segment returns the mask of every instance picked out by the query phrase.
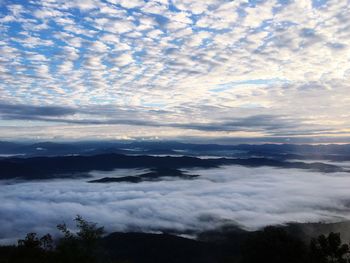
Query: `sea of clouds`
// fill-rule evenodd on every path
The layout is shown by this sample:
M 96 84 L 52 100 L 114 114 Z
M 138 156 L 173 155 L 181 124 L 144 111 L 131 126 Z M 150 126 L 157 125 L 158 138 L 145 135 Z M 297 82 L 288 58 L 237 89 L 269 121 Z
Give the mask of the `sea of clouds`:
M 56 224 L 65 222 L 70 226 L 74 225 L 72 219 L 78 214 L 90 221 L 97 222 L 105 227 L 108 232 L 117 231 L 173 231 L 179 233 L 191 233 L 215 228 L 223 224 L 235 224 L 248 229 L 254 229 L 273 224 L 280 224 L 293 221 L 299 222 L 338 221 L 350 219 L 349 198 L 350 173 L 336 173 L 328 174 L 295 169 L 280 169 L 267 167 L 251 168 L 239 166 L 226 166 L 212 169 L 191 169 L 186 172 L 202 175 L 192 180 L 173 178 L 165 178 L 159 181 L 136 183 L 111 183 L 107 184 L 87 183 L 88 179 L 77 179 L 30 181 L 1 181 L 0 186 L 0 243 L 12 243 L 29 232 L 55 233 Z M 139 170 L 117 170 L 109 173 L 93 172 L 92 177 L 97 178 L 114 175 L 119 176 L 137 174 L 145 171 Z

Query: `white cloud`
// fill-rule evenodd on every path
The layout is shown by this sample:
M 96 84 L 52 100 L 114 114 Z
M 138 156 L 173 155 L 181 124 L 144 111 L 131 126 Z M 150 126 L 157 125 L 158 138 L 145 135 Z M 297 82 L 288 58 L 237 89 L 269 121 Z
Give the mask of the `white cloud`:
M 143 6 L 146 3 L 142 0 L 110 0 L 108 1 L 114 4 L 119 4 L 124 7 L 127 8 L 135 8 Z
M 78 0 L 74 0 L 64 4 L 66 5 L 64 6 L 71 8 L 71 7 L 80 9 L 81 10 L 85 12 L 99 7 L 99 3 L 101 3 L 97 0 L 86 0 L 82 1 Z
M 70 223 L 72 218 L 77 214 L 105 226 L 108 231 L 127 231 L 133 229 L 147 231 L 171 229 L 181 232 L 188 230 L 201 231 L 214 228 L 228 221 L 252 229 L 272 224 L 279 224 L 293 221 L 300 222 L 336 221 L 350 218 L 347 207 L 350 196 L 347 187 L 350 180 L 346 173 L 325 174 L 292 169 L 277 169 L 265 167 L 255 168 L 247 168 L 239 166 L 229 166 L 220 168 L 200 170 L 195 169 L 190 173 L 202 175 L 195 180 L 170 179 L 157 182 L 102 184 L 88 184 L 84 179 L 10 183 L 2 182 L 1 187 L 0 228 L 2 242 L 9 241 L 23 236 L 28 232 L 53 232 L 56 224 L 63 221 Z M 118 176 L 127 174 L 142 173 L 142 171 L 123 170 L 113 173 L 95 173 L 95 178 L 113 175 Z
M 220 1 L 215 0 L 203 1 L 187 0 L 189 1 L 178 0 L 174 0 L 173 3 L 177 8 L 183 11 L 189 12 L 195 14 L 201 14 L 206 11 L 208 10 L 209 6 L 219 4 Z
M 65 73 L 69 73 L 73 71 L 74 65 L 72 61 L 65 61 L 64 63 L 59 66 L 59 68 L 60 72 Z
M 276 5 L 276 1 L 266 1 L 262 4 L 258 5 L 254 7 L 250 7 L 245 9 L 246 13 L 247 13 L 245 19 L 244 17 L 244 21 L 243 25 L 246 26 L 253 28 L 259 27 L 264 21 L 269 19 L 273 19 L 273 9 Z
M 113 63 L 114 62 L 116 66 L 122 67 L 127 65 L 133 62 L 133 59 L 131 54 L 127 53 L 124 53 L 119 56 L 113 59 Z

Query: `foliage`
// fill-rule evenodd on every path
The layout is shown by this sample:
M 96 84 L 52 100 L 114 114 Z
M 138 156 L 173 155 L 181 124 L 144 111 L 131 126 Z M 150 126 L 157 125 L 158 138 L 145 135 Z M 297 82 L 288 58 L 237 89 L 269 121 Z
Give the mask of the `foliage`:
M 243 258 L 242 261 L 244 263 L 262 263 L 266 262 L 271 263 L 300 263 L 305 262 L 307 251 L 307 247 L 303 242 L 296 238 L 290 235 L 284 230 L 280 228 L 274 227 L 268 227 L 261 231 L 260 231 L 253 235 L 244 243 L 242 251 Z
M 97 224 L 86 221 L 81 216 L 77 216 L 75 220 L 78 231 L 75 233 L 68 229 L 67 225 L 64 223 L 57 226 L 58 230 L 64 235 L 54 243 L 50 233 L 39 238 L 36 233 L 28 233 L 24 239 L 19 239 L 17 247 L 8 247 L 6 251 L 8 252 L 5 258 L 0 255 L 0 263 L 4 262 L 11 263 L 50 263 L 93 263 L 102 262 L 99 253 L 99 241 L 102 237 L 104 233 L 104 227 L 98 227 Z
M 328 236 L 322 235 L 315 239 L 312 239 L 310 243 L 311 262 L 320 263 L 346 263 L 350 262 L 349 257 L 349 252 L 350 252 L 348 244 L 342 244 L 341 239 L 339 233 L 335 233 L 331 232 Z
M 66 224 L 60 224 L 56 227 L 62 232 L 63 236 L 59 241 L 56 248 L 61 262 L 71 263 L 80 262 L 91 263 L 98 262 L 98 242 L 102 236 L 104 232 L 104 227 L 97 227 L 97 224 L 88 222 L 78 215 L 75 219 L 78 231 L 77 233 L 73 233 L 67 228 Z
M 19 247 L 23 247 L 29 249 L 35 249 L 52 250 L 53 248 L 53 240 L 50 234 L 47 234 L 41 237 L 40 239 L 38 238 L 36 233 L 28 233 L 25 238 L 24 240 L 18 240 L 18 245 Z
M 110 237 L 103 238 L 104 229 L 95 223 L 88 222 L 79 215 L 75 219 L 77 231 L 72 231 L 64 223 L 57 226 L 62 235 L 54 241 L 50 234 L 40 237 L 35 233 L 28 233 L 24 239 L 18 240 L 17 246 L 0 247 L 0 263 L 118 263 L 112 260 L 133 260 L 132 262 L 154 263 L 159 262 L 180 262 L 175 248 L 187 242 L 187 249 L 181 251 L 188 258 L 185 262 L 227 263 L 327 263 L 350 263 L 350 249 L 348 244 L 343 244 L 339 233 L 332 233 L 312 239 L 308 245 L 282 228 L 274 227 L 268 227 L 261 231 L 248 232 L 245 237 L 238 239 L 228 239 L 221 247 L 217 244 L 210 242 L 206 244 L 192 240 L 190 246 L 187 240 L 174 241 L 174 237 L 165 235 L 161 242 L 157 241 L 149 235 L 142 235 L 141 243 L 136 244 L 133 239 L 121 239 L 123 243 Z M 230 245 L 238 242 L 239 246 L 238 252 L 230 250 Z M 144 253 L 145 257 L 134 257 L 139 253 Z M 121 249 L 125 243 L 124 249 L 117 253 L 112 253 Z M 200 250 L 196 245 L 201 243 Z M 171 245 L 163 246 L 166 242 Z M 153 259 L 148 259 L 149 255 Z

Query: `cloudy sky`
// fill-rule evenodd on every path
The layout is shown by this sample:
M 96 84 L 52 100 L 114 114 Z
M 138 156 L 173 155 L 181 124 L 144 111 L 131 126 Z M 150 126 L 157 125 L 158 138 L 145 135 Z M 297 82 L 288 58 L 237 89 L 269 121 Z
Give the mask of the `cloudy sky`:
M 177 138 L 228 139 L 234 138 L 287 141 L 300 139 L 314 141 L 349 141 L 350 127 L 350 4 L 349 0 L 269 0 L 265 1 L 247 0 L 83 0 L 32 0 L 28 1 L 0 0 L 0 139 L 84 139 Z

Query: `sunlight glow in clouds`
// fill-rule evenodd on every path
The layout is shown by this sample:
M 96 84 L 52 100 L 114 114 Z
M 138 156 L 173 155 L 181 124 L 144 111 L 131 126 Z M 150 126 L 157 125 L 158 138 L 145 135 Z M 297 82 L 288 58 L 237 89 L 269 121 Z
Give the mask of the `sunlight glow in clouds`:
M 33 0 L 29 1 L 1 0 L 0 5 L 0 130 L 2 138 L 30 137 L 51 138 L 97 138 L 102 134 L 107 138 L 129 138 L 150 137 L 175 138 L 179 136 L 215 137 L 315 137 L 348 136 L 350 125 L 349 111 L 350 99 L 350 2 L 346 0 L 298 0 L 292 1 L 264 0 L 210 0 L 206 1 L 188 0 L 70 0 Z M 12 126 L 18 127 L 19 131 L 13 131 Z

